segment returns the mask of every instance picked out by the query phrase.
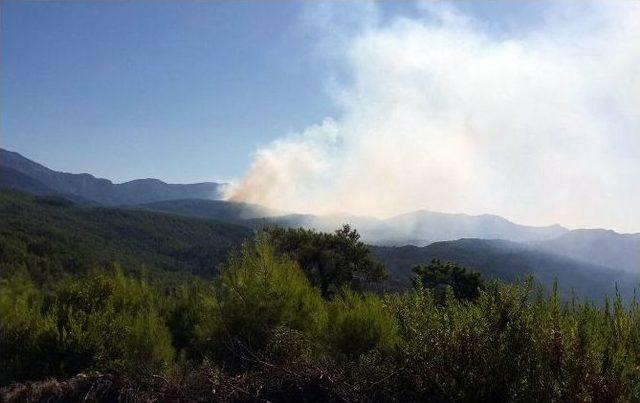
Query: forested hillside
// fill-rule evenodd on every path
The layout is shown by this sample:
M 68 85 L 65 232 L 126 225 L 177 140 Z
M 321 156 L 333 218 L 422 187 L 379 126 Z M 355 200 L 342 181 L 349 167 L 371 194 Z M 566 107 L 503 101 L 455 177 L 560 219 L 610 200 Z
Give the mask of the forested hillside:
M 257 227 L 257 225 L 251 225 L 253 219 L 273 214 L 273 212 L 263 207 L 256 205 L 218 200 L 192 199 L 173 200 L 161 201 L 130 206 L 131 209 L 152 211 L 178 215 L 186 217 L 212 219 L 250 226 Z
M 17 192 L 1 191 L 0 196 L 0 272 L 4 276 L 24 266 L 35 278 L 46 278 L 67 273 L 84 273 L 96 266 L 103 267 L 118 263 L 129 269 L 145 269 L 198 274 L 210 278 L 216 274 L 217 266 L 226 259 L 230 250 L 237 247 L 253 233 L 250 229 L 217 221 L 193 219 L 159 213 L 126 210 L 111 208 L 78 206 L 63 198 L 32 196 Z

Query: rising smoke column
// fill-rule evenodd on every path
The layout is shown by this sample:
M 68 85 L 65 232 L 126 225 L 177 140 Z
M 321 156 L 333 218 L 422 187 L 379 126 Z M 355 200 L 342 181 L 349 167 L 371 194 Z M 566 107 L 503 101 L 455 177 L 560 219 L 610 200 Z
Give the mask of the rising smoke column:
M 416 17 L 379 18 L 377 12 L 363 14 L 366 20 L 337 40 L 329 40 L 319 47 L 348 79 L 327 81 L 333 83 L 331 94 L 342 113 L 298 134 L 284 137 L 257 151 L 250 171 L 227 192 L 228 199 L 255 203 L 282 210 L 325 214 L 337 212 L 386 216 L 423 208 L 437 211 L 499 214 L 524 223 L 608 227 L 630 231 L 640 231 L 640 76 L 640 2 L 588 4 L 554 6 L 535 28 L 509 35 L 492 33 L 471 17 L 444 5 L 428 5 Z M 325 22 L 327 32 L 341 31 Z

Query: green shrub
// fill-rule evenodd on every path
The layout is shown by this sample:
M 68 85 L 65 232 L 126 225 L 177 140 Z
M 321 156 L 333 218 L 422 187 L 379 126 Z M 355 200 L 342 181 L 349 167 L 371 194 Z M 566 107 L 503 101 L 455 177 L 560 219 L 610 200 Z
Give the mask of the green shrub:
M 389 299 L 391 307 L 398 319 L 401 340 L 394 367 L 398 372 L 386 386 L 389 394 L 412 400 L 431 399 L 437 401 L 637 401 L 640 396 L 640 356 L 638 352 L 638 309 L 635 304 L 625 308 L 619 297 L 612 307 L 600 308 L 587 303 L 562 304 L 556 291 L 550 298 L 532 298 L 529 286 L 509 286 L 494 284 L 481 292 L 475 303 L 450 298 L 442 306 L 429 290 L 421 289 Z
M 37 379 L 56 373 L 56 368 L 51 366 L 48 358 L 55 350 L 56 342 L 55 323 L 52 316 L 42 315 L 43 295 L 40 291 L 24 272 L 18 271 L 9 278 L 0 279 L 0 384 L 6 384 L 12 381 L 27 379 Z
M 121 341 L 123 345 L 123 361 L 125 365 L 125 371 L 129 374 L 148 376 L 154 374 L 165 373 L 170 370 L 174 359 L 174 350 L 171 341 L 171 335 L 165 324 L 157 313 L 153 311 L 149 311 L 135 315 L 131 319 L 130 323 L 127 324 L 126 330 L 122 337 Z
M 340 354 L 353 358 L 375 349 L 388 350 L 396 344 L 396 323 L 382 299 L 372 294 L 359 294 L 345 287 L 340 295 L 336 296 L 331 302 L 329 308 L 329 324 L 327 334 L 327 340 L 332 349 Z
M 355 290 L 362 291 L 366 285 L 378 282 L 386 278 L 388 274 L 384 265 L 374 259 L 367 245 L 362 242 L 357 231 L 347 224 L 333 233 L 326 233 L 300 228 L 272 228 L 267 231 L 267 235 L 276 252 L 288 256 L 297 262 L 314 286 L 318 287 L 325 298 L 331 297 L 343 287 L 349 287 Z
M 0 363 L 2 382 L 6 383 L 14 379 L 38 379 L 46 376 L 67 377 L 86 370 L 121 371 L 131 375 L 141 375 L 167 371 L 171 366 L 174 354 L 169 331 L 158 312 L 156 291 L 143 281 L 125 277 L 120 271 L 113 274 L 94 274 L 88 277 L 62 280 L 49 291 L 38 287 L 25 276 L 19 273 L 1 281 L 0 308 L 0 345 L 2 352 Z
M 209 338 L 217 333 L 219 328 L 219 311 L 213 287 L 208 283 L 201 281 L 196 281 L 185 284 L 181 284 L 167 296 L 164 305 L 164 315 L 167 325 L 171 332 L 174 348 L 186 358 L 194 360 L 202 360 L 207 352 L 205 346 L 213 342 Z
M 295 262 L 286 258 L 275 256 L 273 249 L 265 237 L 258 237 L 254 245 L 245 245 L 240 253 L 231 257 L 228 264 L 222 271 L 216 286 L 216 301 L 220 320 L 217 334 L 209 335 L 214 340 L 217 336 L 218 343 L 232 339 L 240 342 L 253 351 L 262 350 L 268 342 L 271 331 L 277 327 L 285 327 L 300 331 L 307 337 L 312 339 L 317 338 L 326 323 L 326 312 L 323 300 L 318 290 L 312 287 L 302 271 Z

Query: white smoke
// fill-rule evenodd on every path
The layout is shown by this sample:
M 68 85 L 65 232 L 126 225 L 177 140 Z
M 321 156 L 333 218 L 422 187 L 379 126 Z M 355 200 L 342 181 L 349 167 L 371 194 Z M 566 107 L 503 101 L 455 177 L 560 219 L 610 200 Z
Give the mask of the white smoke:
M 258 151 L 248 174 L 228 191 L 227 198 L 260 204 L 275 209 L 323 214 L 341 212 L 363 215 L 387 216 L 418 209 L 449 212 L 494 213 L 527 224 L 559 223 L 576 227 L 609 227 L 620 230 L 640 231 L 640 35 L 640 1 L 620 3 L 610 2 L 554 7 L 537 27 L 507 36 L 489 32 L 475 19 L 442 4 L 427 5 L 419 17 L 383 19 L 370 4 L 361 22 L 341 31 L 324 8 L 318 15 L 327 30 L 327 40 L 319 46 L 336 73 L 348 78 L 328 80 L 341 115 L 296 135 L 283 138 Z

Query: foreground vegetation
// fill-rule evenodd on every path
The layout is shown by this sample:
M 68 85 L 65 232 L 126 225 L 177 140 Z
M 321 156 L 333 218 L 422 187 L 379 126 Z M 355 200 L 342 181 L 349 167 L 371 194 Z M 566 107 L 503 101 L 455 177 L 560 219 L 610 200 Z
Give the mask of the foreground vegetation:
M 586 401 L 640 401 L 640 309 L 635 301 L 624 305 L 619 297 L 602 306 L 575 301 L 563 304 L 556 293 L 546 296 L 531 289 L 531 284 L 505 285 L 484 282 L 479 276 L 452 265 L 436 263 L 418 267 L 414 290 L 401 294 L 370 294 L 361 285 L 368 272 L 373 280 L 383 275 L 367 254 L 356 253 L 361 245 L 355 232 L 345 229 L 333 236 L 320 238 L 312 232 L 276 231 L 261 236 L 232 255 L 215 281 L 191 278 L 178 285 L 151 274 L 127 274 L 117 266 L 45 283 L 34 280 L 27 270 L 17 270 L 0 280 L 0 382 L 4 385 L 26 380 L 73 379 L 62 383 L 54 381 L 9 387 L 2 392 L 5 399 L 23 400 L 53 397 L 105 399 L 280 400 Z M 311 253 L 321 244 L 327 254 Z

